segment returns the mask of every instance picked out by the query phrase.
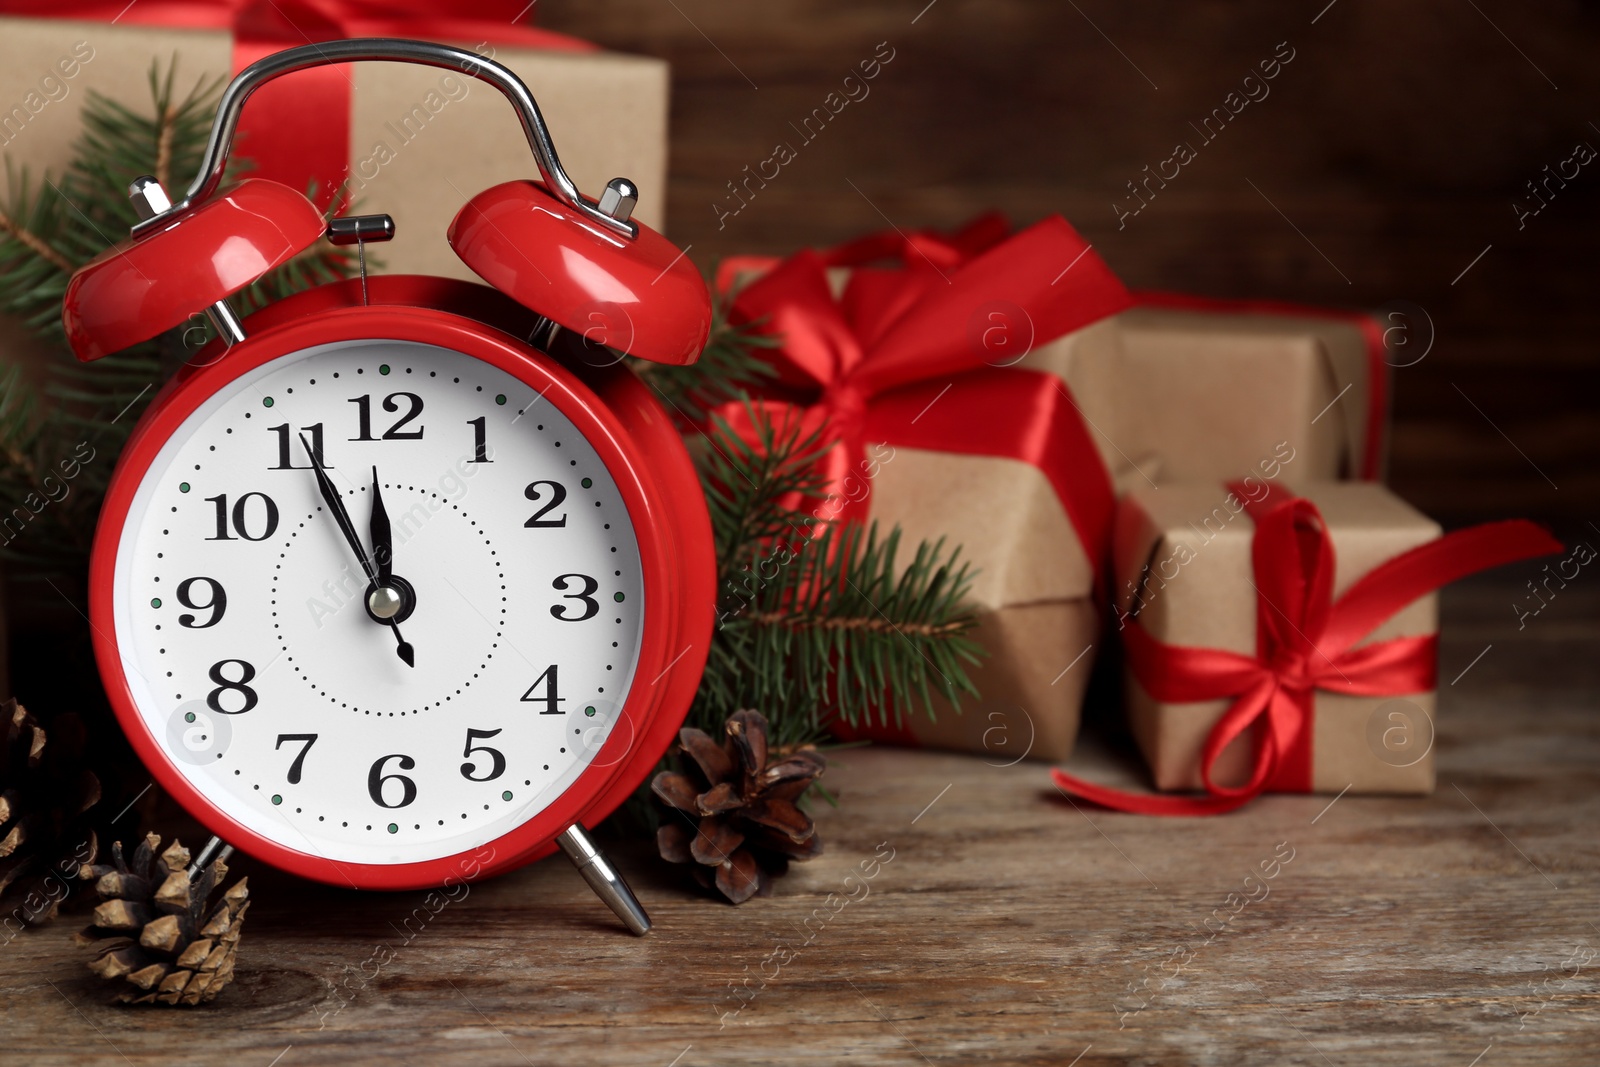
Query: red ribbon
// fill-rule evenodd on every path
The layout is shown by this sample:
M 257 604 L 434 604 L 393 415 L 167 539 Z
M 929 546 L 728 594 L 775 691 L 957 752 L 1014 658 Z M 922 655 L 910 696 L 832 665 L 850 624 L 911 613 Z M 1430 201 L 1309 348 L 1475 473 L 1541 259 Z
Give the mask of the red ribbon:
M 923 269 L 855 270 L 838 300 L 829 289 L 826 256 L 804 250 L 737 292 L 730 315 L 735 322 L 762 321 L 761 329 L 779 339 L 772 358 L 779 382 L 765 406 L 779 422 L 796 418 L 806 431 L 821 429 L 833 443 L 821 462 L 827 488 L 840 502 L 840 518 L 865 516 L 870 488 L 862 462 L 868 442 L 1022 460 L 1046 474 L 1096 569 L 1106 557 L 1114 501 L 1111 482 L 1078 409 L 1061 381 L 1053 375 L 993 365 L 1015 359 L 990 331 L 1002 330 L 1011 345 L 1044 343 L 1126 308 L 1131 301 L 1124 287 L 1063 218 L 1051 217 L 960 262 Z M 748 432 L 748 410 L 732 403 L 717 412 L 742 432 Z M 849 488 L 854 473 L 860 489 Z
M 350 37 L 379 36 L 440 39 L 476 45 L 483 43 L 564 51 L 594 50 L 589 42 L 519 24 L 516 20 L 527 6 L 519 0 L 458 0 L 448 5 L 419 0 L 180 0 L 0 0 L 1 15 L 233 31 L 233 71 L 284 48 Z M 326 206 L 345 177 L 351 153 L 350 132 L 352 77 L 348 63 L 302 71 L 268 84 L 252 96 L 241 117 L 237 150 L 255 163 L 254 175 L 269 178 L 303 191 L 315 184 L 320 204 Z
M 1367 364 L 1367 406 L 1357 478 L 1370 481 L 1380 479 L 1388 421 L 1389 381 L 1384 328 L 1369 313 L 1309 306 L 1280 301 L 1214 298 L 1158 291 L 1138 291 L 1132 297 L 1138 306 L 1232 314 L 1316 318 L 1351 324 L 1362 332 Z M 1011 229 L 1005 215 L 991 211 L 973 219 L 954 232 L 884 230 L 818 252 L 826 265 L 858 267 L 884 260 L 897 261 L 904 269 L 921 272 L 956 265 L 1004 241 Z M 772 257 L 743 256 L 724 259 L 717 273 L 719 287 L 726 291 L 743 274 L 771 269 L 778 261 Z
M 1367 696 L 1396 696 L 1430 691 L 1436 687 L 1437 635 L 1397 638 L 1356 647 L 1363 638 L 1415 599 L 1472 573 L 1563 548 L 1543 527 L 1521 520 L 1490 523 L 1452 533 L 1396 556 L 1368 573 L 1335 602 L 1332 598 L 1336 556 L 1319 509 L 1306 499 L 1293 499 L 1248 506 L 1257 522 L 1252 547 L 1255 586 L 1258 590 L 1256 655 L 1164 644 L 1150 636 L 1135 619 L 1123 632 L 1128 666 L 1153 699 L 1169 704 L 1232 698 L 1233 704 L 1212 729 L 1201 752 L 1201 770 L 1206 796 L 1167 796 L 1124 792 L 1078 779 L 1056 768 L 1051 775 L 1060 789 L 1114 810 L 1155 815 L 1209 815 L 1237 809 L 1263 792 L 1311 792 L 1314 691 Z M 1210 777 L 1215 761 L 1233 740 L 1255 727 L 1252 774 L 1243 786 L 1221 787 Z M 1240 501 L 1249 499 L 1240 486 L 1233 489 Z

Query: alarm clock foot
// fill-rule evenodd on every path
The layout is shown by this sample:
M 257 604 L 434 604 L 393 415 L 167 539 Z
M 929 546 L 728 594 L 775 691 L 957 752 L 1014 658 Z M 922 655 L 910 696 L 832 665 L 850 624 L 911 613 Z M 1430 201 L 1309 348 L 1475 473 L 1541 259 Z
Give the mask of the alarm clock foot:
M 633 934 L 642 936 L 648 933 L 651 927 L 650 919 L 625 881 L 595 844 L 581 824 L 574 823 L 556 838 L 557 844 L 578 869 L 588 884 Z
M 191 880 L 213 862 L 219 860 L 225 862 L 234 852 L 233 846 L 227 844 L 220 838 L 213 835 L 194 857 L 187 871 L 188 875 Z

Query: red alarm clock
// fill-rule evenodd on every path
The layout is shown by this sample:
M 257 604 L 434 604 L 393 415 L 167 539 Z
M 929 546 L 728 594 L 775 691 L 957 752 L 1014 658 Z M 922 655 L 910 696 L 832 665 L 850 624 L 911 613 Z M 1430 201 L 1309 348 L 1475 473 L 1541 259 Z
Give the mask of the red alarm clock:
M 422 42 L 373 38 L 293 48 L 247 67 L 225 91 L 196 182 L 177 205 L 148 177 L 130 189 L 143 218 L 131 236 L 72 276 L 62 317 L 78 357 L 89 361 L 162 333 L 204 309 L 221 334 L 162 390 L 134 431 L 109 486 L 93 549 L 90 606 L 98 665 L 120 723 L 157 781 L 216 836 L 200 860 L 233 846 L 283 869 L 331 884 L 377 889 L 417 888 L 499 874 L 562 847 L 635 933 L 649 929 L 643 910 L 584 832 L 636 789 L 672 741 L 695 691 L 708 651 L 715 587 L 710 522 L 691 462 L 665 411 L 614 352 L 670 364 L 693 363 L 709 333 L 710 299 L 699 274 L 667 239 L 629 219 L 637 193 L 616 178 L 597 202 L 582 196 L 562 169 L 533 96 L 509 69 L 464 50 Z M 301 193 L 255 178 L 221 187 L 232 138 L 245 100 L 266 81 L 310 66 L 382 59 L 450 67 L 496 86 L 514 105 L 544 180 L 503 183 L 469 200 L 450 226 L 452 248 L 491 287 L 421 276 L 366 277 L 364 243 L 394 236 L 387 215 L 325 220 Z M 361 246 L 362 277 L 298 293 L 239 322 L 226 298 L 324 237 Z

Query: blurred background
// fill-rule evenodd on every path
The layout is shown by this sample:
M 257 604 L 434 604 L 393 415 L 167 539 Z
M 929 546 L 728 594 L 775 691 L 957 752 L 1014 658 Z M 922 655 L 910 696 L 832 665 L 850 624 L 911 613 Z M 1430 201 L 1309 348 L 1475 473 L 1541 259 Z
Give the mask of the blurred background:
M 1304 0 L 1124 4 L 1108 0 L 894 0 L 733 2 L 729 0 L 543 0 L 537 24 L 673 64 L 668 233 L 704 267 L 721 255 L 825 245 L 880 228 L 950 227 L 993 207 L 1022 224 L 1062 212 L 1130 286 L 1389 310 L 1410 365 L 1396 368 L 1391 485 L 1448 526 L 1516 514 L 1551 521 L 1564 536 L 1591 536 L 1600 512 L 1596 270 L 1600 163 L 1577 162 L 1600 147 L 1600 3 L 1490 0 Z M 808 144 L 791 130 L 885 41 L 893 56 L 862 99 L 851 103 Z M 1293 53 L 1267 89 L 1208 143 L 1193 129 L 1264 60 Z M 777 141 L 796 143 L 798 157 L 733 217 L 727 185 L 770 156 Z M 1129 189 L 1183 140 L 1199 153 L 1139 211 Z

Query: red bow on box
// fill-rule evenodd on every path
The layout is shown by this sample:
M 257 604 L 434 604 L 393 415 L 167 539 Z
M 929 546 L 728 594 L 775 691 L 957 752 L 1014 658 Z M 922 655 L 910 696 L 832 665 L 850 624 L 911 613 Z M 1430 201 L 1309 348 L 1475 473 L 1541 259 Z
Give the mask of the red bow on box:
M 1 15 L 202 29 L 230 29 L 234 34 L 233 68 L 236 72 L 263 57 L 289 47 L 351 37 L 378 36 L 438 39 L 478 46 L 495 44 L 562 51 L 592 51 L 597 47 L 582 40 L 520 24 L 519 19 L 532 7 L 519 0 L 459 0 L 447 5 L 422 0 L 183 0 L 2 0 Z M 311 68 L 267 85 L 252 96 L 240 121 L 240 149 L 255 163 L 254 173 L 304 191 L 315 182 L 324 207 L 345 176 L 351 152 L 350 115 L 353 86 L 347 65 Z M 181 191 L 167 190 L 177 200 Z
M 863 475 L 861 492 L 845 491 L 853 472 L 860 471 L 868 442 L 1021 460 L 1045 472 L 1096 568 L 1105 560 L 1113 503 L 1111 482 L 1077 407 L 1059 377 L 1011 367 L 1032 345 L 1044 343 L 1126 308 L 1131 302 L 1124 287 L 1063 218 L 1051 217 L 957 264 L 916 269 L 854 270 L 839 299 L 830 291 L 826 258 L 813 251 L 800 252 L 736 293 L 730 317 L 736 322 L 757 321 L 781 343 L 772 353 L 778 384 L 764 404 L 779 422 L 797 418 L 806 431 L 821 428 L 833 443 L 822 463 L 827 488 L 842 503 L 841 516 L 856 518 L 866 515 L 869 483 Z M 748 410 L 732 403 L 718 410 L 736 429 L 748 430 Z
M 1351 476 L 1370 481 L 1380 478 L 1387 434 L 1389 373 L 1387 335 L 1403 326 L 1387 326 L 1366 312 L 1309 306 L 1275 300 L 1214 298 L 1146 289 L 1132 294 L 1136 306 L 1182 311 L 1319 319 L 1343 323 L 1359 329 L 1365 343 L 1367 401 L 1361 425 L 1358 453 Z M 924 275 L 958 265 L 1004 241 L 1011 231 L 1009 220 L 997 211 L 978 215 L 951 233 L 929 229 L 906 231 L 895 229 L 880 231 L 817 252 L 827 266 L 861 267 L 883 260 L 896 260 L 905 270 Z M 738 256 L 724 260 L 716 273 L 719 289 L 727 292 L 738 275 L 768 270 L 779 261 L 774 257 Z
M 1264 791 L 1310 793 L 1312 782 L 1312 737 L 1314 690 L 1365 696 L 1393 696 L 1430 691 L 1436 687 L 1437 635 L 1397 638 L 1355 647 L 1386 620 L 1419 597 L 1481 570 L 1562 549 L 1545 529 L 1524 520 L 1490 523 L 1451 533 L 1395 557 L 1366 574 L 1337 601 L 1332 600 L 1336 556 L 1318 508 L 1306 499 L 1293 498 L 1274 504 L 1247 505 L 1257 521 L 1251 552 L 1258 598 L 1256 655 L 1164 644 L 1149 636 L 1134 619 L 1123 633 L 1128 666 L 1149 694 L 1160 702 L 1185 703 L 1233 697 L 1234 702 L 1208 735 L 1200 760 L 1207 796 L 1167 796 L 1121 792 L 1053 770 L 1054 782 L 1065 791 L 1118 811 L 1164 815 L 1214 815 L 1238 808 Z M 1210 777 L 1216 758 L 1236 737 L 1256 726 L 1253 770 L 1248 783 L 1237 787 L 1218 786 Z M 1241 486 L 1233 489 L 1240 501 L 1251 499 Z

